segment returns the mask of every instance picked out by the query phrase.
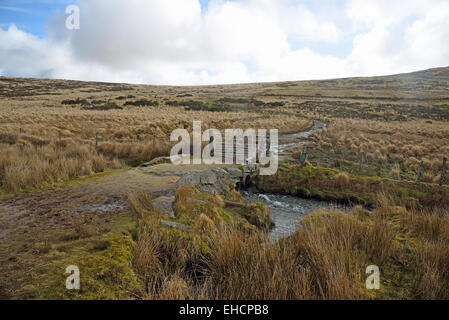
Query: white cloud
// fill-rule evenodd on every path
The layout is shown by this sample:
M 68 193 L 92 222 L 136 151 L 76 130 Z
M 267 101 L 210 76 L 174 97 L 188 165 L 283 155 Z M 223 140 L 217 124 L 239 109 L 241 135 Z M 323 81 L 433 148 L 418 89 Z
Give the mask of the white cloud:
M 50 69 L 52 65 L 50 57 L 52 56 L 52 52 L 46 52 L 47 46 L 47 41 L 41 40 L 25 32 L 18 30 L 16 26 L 13 25 L 8 28 L 7 32 L 0 28 L 0 67 L 3 71 L 5 73 L 13 72 L 25 76 L 33 76 L 36 70 L 43 70 Z
M 88 61 L 94 61 L 116 67 L 136 67 L 149 60 L 171 59 L 176 60 L 183 59 L 184 50 L 189 50 L 188 45 L 193 39 L 196 27 L 201 21 L 201 9 L 197 0 L 155 0 L 151 1 L 141 0 L 127 0 L 125 5 L 121 0 L 81 0 L 80 5 L 82 28 L 73 34 L 71 41 L 76 57 Z
M 449 52 L 449 3 L 446 2 L 428 11 L 423 19 L 416 20 L 406 31 L 404 36 L 407 48 L 407 56 L 409 64 L 413 64 L 415 68 L 429 67 L 434 67 L 448 64 Z
M 421 1 L 417 0 L 349 0 L 341 12 L 346 18 L 339 17 L 339 24 L 331 19 L 335 14 L 323 15 L 294 0 L 246 0 L 236 1 L 212 0 L 206 10 L 202 10 L 198 0 L 79 0 L 81 15 L 81 29 L 76 31 L 65 30 L 65 15 L 54 15 L 48 22 L 48 38 L 40 39 L 22 31 L 13 26 L 6 30 L 0 29 L 0 68 L 2 74 L 14 76 L 39 76 L 71 79 L 163 84 L 202 84 L 315 79 L 361 75 L 390 74 L 449 64 L 449 10 L 447 2 L 440 0 Z M 352 48 L 346 58 L 339 58 L 319 51 L 321 47 L 330 46 L 338 47 L 342 41 L 352 37 Z M 347 25 L 342 29 L 341 20 Z
M 388 26 L 394 24 L 400 24 L 406 19 L 413 15 L 419 15 L 426 11 L 430 7 L 435 6 L 436 4 L 444 2 L 445 0 L 376 0 L 349 0 L 346 8 L 348 16 L 354 23 L 364 26 L 372 26 L 376 25 L 381 26 Z
M 421 1 L 415 0 L 399 0 L 395 1 L 375 0 L 351 0 L 348 6 L 348 15 L 357 23 L 364 23 L 369 26 L 368 31 L 355 36 L 352 51 L 347 60 L 352 70 L 359 75 L 376 75 L 409 71 L 449 65 L 449 3 L 438 0 Z
M 301 4 L 291 4 L 279 7 L 281 19 L 281 25 L 286 33 L 288 33 L 291 37 L 311 41 L 322 41 L 337 42 L 341 37 L 341 31 L 336 25 L 331 22 L 321 20 L 308 9 L 308 8 Z

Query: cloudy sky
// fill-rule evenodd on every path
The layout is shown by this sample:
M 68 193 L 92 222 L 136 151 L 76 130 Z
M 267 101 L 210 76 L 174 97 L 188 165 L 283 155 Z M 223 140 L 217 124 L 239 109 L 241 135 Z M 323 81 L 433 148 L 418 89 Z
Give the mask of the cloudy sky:
M 449 0 L 206 0 L 0 0 L 0 75 L 9 76 L 54 78 L 119 82 L 187 85 L 318 79 L 353 76 L 367 76 L 399 73 L 449 65 Z M 80 30 L 67 30 L 65 8 L 73 3 L 80 8 Z

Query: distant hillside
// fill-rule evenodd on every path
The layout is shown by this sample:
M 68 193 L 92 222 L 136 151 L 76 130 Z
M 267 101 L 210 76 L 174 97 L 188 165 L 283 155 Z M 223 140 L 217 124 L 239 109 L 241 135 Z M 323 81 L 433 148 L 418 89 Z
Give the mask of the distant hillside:
M 60 106 L 61 102 L 68 99 L 89 103 L 97 101 L 115 101 L 134 105 L 143 99 L 151 99 L 150 103 L 154 105 L 181 106 L 193 106 L 199 110 L 208 111 L 239 111 L 276 109 L 279 105 L 294 109 L 298 112 L 302 111 L 337 117 L 351 117 L 369 119 L 397 120 L 414 119 L 449 120 L 449 67 L 445 67 L 410 73 L 390 76 L 290 82 L 243 84 L 204 86 L 159 86 L 59 80 L 12 78 L 0 77 L 0 98 L 18 101 L 39 101 L 48 106 Z
M 378 99 L 394 97 L 408 99 L 449 99 L 449 66 L 410 73 L 389 76 L 349 78 L 324 80 L 264 83 L 203 86 L 163 86 L 141 85 L 95 82 L 86 82 L 80 81 L 18 78 L 0 77 L 0 97 L 10 97 L 40 95 L 57 95 L 66 90 L 76 90 L 80 92 L 92 91 L 93 86 L 96 92 L 108 92 L 129 91 L 147 88 L 159 91 L 163 88 L 166 92 L 199 91 L 204 94 L 218 93 L 217 90 L 226 90 L 225 94 L 258 95 L 301 96 L 345 97 L 349 98 L 362 97 L 368 98 L 373 97 Z

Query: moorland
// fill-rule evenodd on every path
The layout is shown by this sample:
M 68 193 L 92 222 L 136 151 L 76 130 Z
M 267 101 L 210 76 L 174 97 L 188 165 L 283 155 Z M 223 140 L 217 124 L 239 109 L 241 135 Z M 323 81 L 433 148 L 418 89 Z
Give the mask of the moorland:
M 0 77 L 0 299 L 407 299 L 449 299 L 449 174 L 445 172 L 444 160 L 449 154 L 449 68 L 438 68 L 414 73 L 382 77 L 337 79 L 331 80 L 188 87 L 161 86 Z M 169 139 L 172 130 L 182 128 L 191 132 L 193 120 L 201 120 L 204 128 L 251 128 L 278 129 L 281 137 L 311 129 L 316 119 L 327 124 L 326 129 L 290 148 L 276 175 L 256 178 L 251 187 L 253 192 L 263 192 L 338 202 L 351 206 L 349 212 L 320 210 L 302 219 L 295 234 L 275 242 L 269 241 L 267 234 L 272 225 L 269 210 L 262 204 L 245 204 L 240 192 L 230 191 L 225 194 L 206 194 L 187 186 L 178 189 L 175 195 L 173 222 L 189 226 L 189 231 L 161 225 L 161 214 L 152 204 L 157 197 L 167 194 L 182 175 L 191 170 L 206 170 L 204 165 L 174 167 L 167 163 L 153 162 L 149 170 L 141 165 L 169 154 L 172 144 Z M 81 271 L 81 291 L 68 291 L 65 287 L 65 267 L 78 264 Z M 380 291 L 365 288 L 366 266 L 378 265 L 382 274 Z M 244 204 L 239 207 L 226 206 L 229 201 Z M 301 164 L 300 155 L 307 152 L 307 161 Z

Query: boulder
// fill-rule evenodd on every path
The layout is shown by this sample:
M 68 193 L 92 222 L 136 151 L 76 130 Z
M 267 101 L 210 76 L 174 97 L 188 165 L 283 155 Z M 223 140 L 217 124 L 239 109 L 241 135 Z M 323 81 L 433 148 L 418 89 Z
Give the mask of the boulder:
M 205 171 L 201 174 L 200 175 L 200 183 L 203 185 L 214 185 L 218 182 L 217 173 L 212 170 L 207 170 L 209 171 Z

